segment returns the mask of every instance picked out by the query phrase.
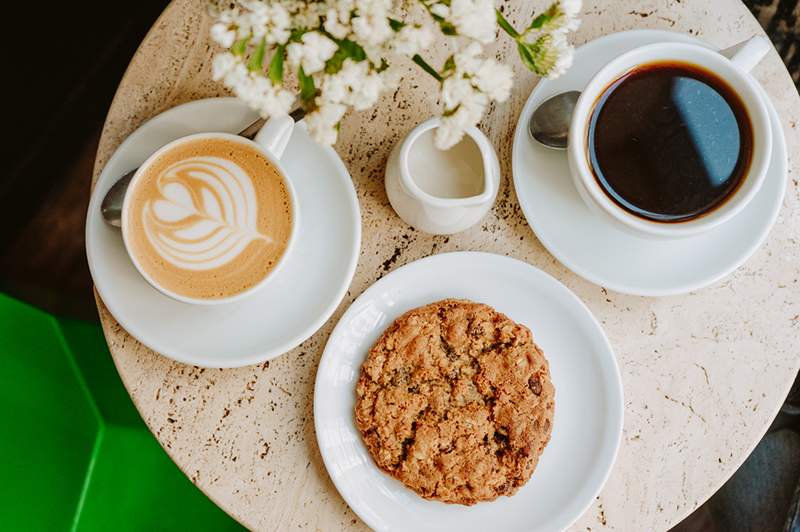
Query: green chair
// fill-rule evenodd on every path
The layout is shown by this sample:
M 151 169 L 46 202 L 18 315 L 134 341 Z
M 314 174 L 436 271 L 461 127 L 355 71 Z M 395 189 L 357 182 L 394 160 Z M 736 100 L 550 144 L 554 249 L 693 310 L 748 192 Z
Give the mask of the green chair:
M 113 365 L 98 325 L 54 318 L 38 310 L 0 294 L 0 469 L 0 513 L 3 530 L 57 531 L 62 530 L 166 531 L 241 530 L 240 526 L 216 506 L 181 473 L 151 435 L 133 406 Z

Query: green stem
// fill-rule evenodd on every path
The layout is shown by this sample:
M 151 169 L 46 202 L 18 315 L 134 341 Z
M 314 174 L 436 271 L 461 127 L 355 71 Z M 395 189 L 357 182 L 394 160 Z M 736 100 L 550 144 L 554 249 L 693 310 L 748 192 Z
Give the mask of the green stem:
M 392 18 L 388 18 L 389 23 L 392 30 L 396 32 L 403 28 L 406 24 L 398 20 Z
M 274 54 L 269 66 L 268 72 L 268 76 L 274 85 L 280 85 L 283 81 L 284 57 L 285 45 L 278 45 L 275 50 Z
M 231 48 L 232 53 L 237 56 L 243 56 L 247 48 L 247 45 L 250 39 L 248 38 L 244 38 L 235 42 Z
M 437 81 L 442 82 L 443 80 L 442 76 L 417 53 L 412 58 L 413 61 L 425 71 L 437 80 Z
M 264 57 L 266 48 L 266 43 L 264 38 L 262 38 L 259 43 L 255 50 L 251 56 L 248 62 L 248 66 L 249 70 L 254 71 L 261 71 L 263 64 Z
M 300 87 L 300 95 L 302 100 L 306 106 L 311 105 L 316 95 L 316 89 L 313 78 L 305 74 L 304 70 L 301 65 L 298 70 L 298 79 Z
M 506 19 L 501 12 L 497 9 L 495 9 L 496 13 L 496 18 L 499 26 L 510 36 L 515 40 L 519 40 L 521 37 L 520 33 L 516 31 L 510 23 Z

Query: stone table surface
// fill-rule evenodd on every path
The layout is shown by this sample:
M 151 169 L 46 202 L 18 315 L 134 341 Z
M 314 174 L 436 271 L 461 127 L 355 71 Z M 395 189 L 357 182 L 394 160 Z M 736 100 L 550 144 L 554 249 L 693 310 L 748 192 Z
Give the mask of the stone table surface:
M 510 164 L 513 127 L 536 78 L 523 69 L 508 40 L 500 38 L 495 51 L 516 68 L 516 84 L 510 101 L 493 107 L 480 126 L 498 148 L 504 174 L 496 206 L 477 227 L 449 238 L 422 234 L 403 223 L 390 208 L 383 188 L 383 168 L 390 148 L 404 133 L 439 109 L 434 83 L 410 65 L 397 93 L 386 96 L 375 109 L 348 115 L 337 149 L 352 174 L 362 213 L 363 242 L 359 265 L 349 290 L 331 319 L 301 346 L 268 363 L 236 369 L 204 369 L 179 364 L 150 351 L 125 332 L 98 300 L 104 331 L 117 368 L 140 413 L 167 452 L 192 481 L 232 516 L 250 528 L 265 530 L 337 530 L 366 528 L 337 493 L 323 465 L 316 442 L 312 414 L 313 387 L 317 363 L 334 324 L 353 299 L 377 279 L 401 265 L 435 253 L 458 250 L 480 250 L 517 257 L 553 275 L 581 297 L 602 323 L 618 356 L 626 396 L 624 432 L 619 457 L 609 480 L 591 508 L 572 526 L 576 530 L 666 530 L 704 502 L 733 473 L 758 442 L 781 405 L 800 364 L 800 186 L 798 169 L 800 150 L 798 94 L 777 54 L 773 52 L 754 71 L 778 109 L 791 154 L 787 193 L 779 218 L 765 245 L 732 276 L 712 286 L 683 296 L 651 298 L 622 295 L 585 281 L 561 265 L 543 248 L 523 218 L 512 184 Z M 202 0 L 175 0 L 158 20 L 134 56 L 108 113 L 95 165 L 95 179 L 118 144 L 148 118 L 175 105 L 225 93 L 209 76 L 214 47 L 208 38 L 209 23 Z M 723 48 L 763 30 L 739 0 L 586 0 L 582 26 L 573 39 L 577 45 L 611 32 L 636 28 L 657 28 L 689 33 Z M 505 0 L 504 10 L 517 25 L 547 4 L 545 0 Z

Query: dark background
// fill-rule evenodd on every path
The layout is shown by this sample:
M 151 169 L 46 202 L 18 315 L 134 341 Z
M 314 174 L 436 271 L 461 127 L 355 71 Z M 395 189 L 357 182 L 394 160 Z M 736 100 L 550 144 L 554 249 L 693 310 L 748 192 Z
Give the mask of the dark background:
M 10 162 L 0 182 L 0 290 L 60 315 L 96 320 L 90 277 L 85 259 L 83 226 L 90 188 L 93 161 L 103 123 L 117 86 L 136 48 L 168 2 L 164 0 L 146 0 L 125 4 L 95 0 L 78 2 L 9 3 L 4 32 L 14 36 L 4 47 L 3 59 L 6 67 L 5 123 L 15 133 L 2 135 L 2 158 Z
M 103 122 L 117 86 L 133 53 L 168 1 L 148 0 L 124 4 L 94 0 L 78 2 L 14 3 L 6 7 L 4 55 L 6 97 L 5 122 L 10 130 L 2 139 L 3 160 L 11 162 L 0 179 L 0 291 L 59 315 L 97 321 L 91 280 L 85 258 L 83 226 L 89 195 L 93 161 Z M 800 396 L 796 387 L 772 428 L 745 465 L 722 490 L 675 531 L 800 531 L 800 493 L 797 486 L 800 475 Z M 800 81 L 800 53 L 798 49 L 798 0 L 746 0 L 746 4 L 763 25 L 784 60 L 796 84 Z

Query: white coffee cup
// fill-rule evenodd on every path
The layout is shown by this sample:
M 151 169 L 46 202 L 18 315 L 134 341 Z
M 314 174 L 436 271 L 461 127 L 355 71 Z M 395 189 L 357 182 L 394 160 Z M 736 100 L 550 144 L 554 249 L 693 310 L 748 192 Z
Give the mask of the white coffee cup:
M 292 216 L 292 229 L 284 251 L 276 263 L 264 278 L 247 289 L 230 296 L 221 298 L 196 298 L 178 294 L 166 288 L 150 276 L 140 264 L 130 247 L 128 235 L 128 214 L 133 194 L 127 193 L 123 202 L 121 231 L 126 250 L 136 269 L 149 284 L 166 296 L 185 303 L 201 305 L 212 305 L 228 303 L 240 300 L 252 294 L 269 282 L 281 268 L 290 253 L 298 232 L 300 212 L 295 191 L 286 171 L 279 161 L 288 144 L 295 124 L 293 119 L 287 115 L 270 118 L 252 140 L 234 134 L 214 132 L 192 134 L 175 140 L 165 145 L 149 156 L 137 170 L 128 186 L 128 191 L 135 191 L 136 184 L 147 171 L 150 165 L 162 154 L 186 142 L 201 139 L 219 139 L 236 142 L 252 147 L 259 152 L 275 167 L 282 178 L 290 199 Z
M 705 232 L 731 219 L 751 201 L 763 184 L 772 153 L 772 135 L 768 110 L 762 98 L 760 87 L 748 72 L 772 46 L 765 37 L 757 36 L 724 52 L 717 52 L 696 44 L 676 43 L 660 43 L 643 46 L 630 51 L 609 62 L 596 73 L 582 92 L 573 111 L 569 133 L 568 160 L 574 183 L 584 202 L 592 209 L 602 213 L 615 222 L 617 226 L 639 236 L 650 238 L 682 238 Z M 721 205 L 699 217 L 680 222 L 663 223 L 638 217 L 613 202 L 595 179 L 588 156 L 588 130 L 595 104 L 610 84 L 631 70 L 643 65 L 673 61 L 695 65 L 714 74 L 727 83 L 740 98 L 751 121 L 753 142 L 750 165 L 737 190 Z

